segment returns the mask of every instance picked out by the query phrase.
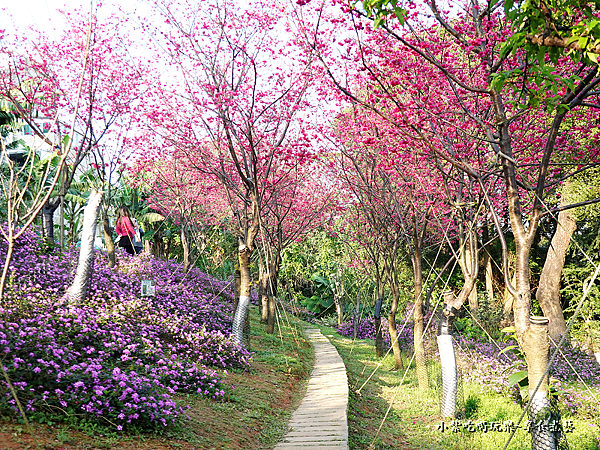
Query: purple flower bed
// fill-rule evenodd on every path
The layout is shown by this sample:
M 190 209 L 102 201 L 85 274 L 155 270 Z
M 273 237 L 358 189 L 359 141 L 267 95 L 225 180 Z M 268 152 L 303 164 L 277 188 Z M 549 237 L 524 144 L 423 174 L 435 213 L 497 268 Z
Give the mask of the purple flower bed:
M 370 317 L 361 319 L 357 328 L 357 339 L 375 339 L 376 335 L 376 328 L 374 319 Z M 402 324 L 397 323 L 398 341 L 401 348 L 407 350 L 413 347 L 414 338 L 412 323 L 408 323 L 402 330 Z M 337 327 L 337 331 L 343 336 L 352 337 L 354 336 L 354 324 L 351 322 L 341 324 Z M 382 330 L 383 344 L 389 347 L 391 343 L 387 318 L 381 318 Z
M 481 385 L 483 390 L 487 390 L 499 393 L 508 393 L 508 377 L 514 372 L 526 369 L 525 362 L 516 357 L 511 351 L 500 354 L 501 350 L 508 346 L 508 344 L 497 342 L 498 348 L 494 343 L 488 342 L 482 342 L 471 338 L 467 338 L 460 336 L 455 336 L 454 340 L 457 358 L 457 362 L 463 374 L 465 381 L 475 382 Z
M 90 282 L 88 299 L 78 305 L 70 304 L 63 296 L 73 278 L 79 251 L 73 248 L 63 253 L 44 254 L 34 233 L 27 233 L 17 244 L 9 270 L 10 276 L 4 305 L 0 309 L 3 319 L 0 323 L 0 353 L 4 355 L 4 365 L 17 391 L 20 400 L 27 411 L 76 414 L 121 428 L 130 424 L 140 427 L 152 427 L 170 424 L 186 409 L 176 403 L 174 395 L 187 393 L 216 398 L 224 395 L 218 371 L 234 368 L 248 368 L 250 355 L 230 338 L 232 291 L 230 283 L 216 280 L 197 270 L 184 274 L 180 264 L 155 259 L 151 256 L 131 257 L 124 253 L 118 255 L 119 269 L 108 269 L 105 253 L 97 252 Z M 156 284 L 156 298 L 140 298 L 141 279 L 153 279 Z M 0 408 L 16 410 L 15 402 L 3 381 Z M 0 258 L 4 259 L 6 248 L 0 245 Z
M 414 329 L 412 320 L 412 309 L 409 304 L 403 318 L 398 314 L 396 326 L 400 348 L 404 351 L 411 352 L 414 344 Z M 358 325 L 357 334 L 357 339 L 375 339 L 376 333 L 376 329 L 375 322 L 373 317 L 361 318 Z M 434 317 L 429 327 L 425 332 L 424 341 L 425 350 L 427 354 L 431 354 L 436 351 L 434 346 L 437 323 Z M 342 336 L 353 337 L 354 333 L 354 326 L 353 322 L 347 322 L 338 326 L 337 330 Z M 387 318 L 381 317 L 382 335 L 384 343 L 389 348 L 391 343 Z M 424 317 L 424 328 L 430 320 L 432 312 L 428 312 Z
M 600 390 L 600 366 L 593 356 L 567 342 L 562 348 L 551 369 L 552 384 L 559 394 L 560 405 L 565 412 L 590 417 L 596 417 L 600 412 L 600 406 L 581 382 L 585 382 L 589 387 L 597 392 Z M 457 337 L 457 362 L 462 366 L 465 379 L 478 383 L 485 389 L 500 393 L 508 394 L 512 397 L 518 396 L 517 389 L 508 389 L 508 376 L 517 371 L 526 369 L 525 362 L 515 356 L 511 351 L 500 354 L 500 350 L 509 345 L 498 341 L 497 346 L 492 343 Z M 556 347 L 551 345 L 549 358 Z

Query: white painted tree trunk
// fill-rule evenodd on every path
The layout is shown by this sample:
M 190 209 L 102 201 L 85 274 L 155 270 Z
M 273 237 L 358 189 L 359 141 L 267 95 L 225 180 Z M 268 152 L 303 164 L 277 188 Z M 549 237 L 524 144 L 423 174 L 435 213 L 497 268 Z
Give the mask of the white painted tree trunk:
M 440 355 L 442 374 L 443 391 L 441 405 L 441 415 L 445 418 L 454 418 L 456 415 L 456 407 L 458 387 L 458 377 L 456 359 L 452 335 L 437 335 L 437 341 Z
M 549 428 L 551 418 L 550 413 L 550 405 L 548 397 L 548 379 L 545 373 L 548 361 L 549 344 L 548 335 L 548 326 L 549 320 L 545 317 L 530 316 L 530 325 L 523 346 L 527 356 L 529 391 L 531 401 L 530 416 L 532 423 L 532 450 L 556 450 L 556 435 Z M 534 389 L 539 385 L 538 389 L 534 396 Z
M 452 291 L 444 291 L 444 306 L 440 318 L 437 335 L 437 340 L 440 357 L 442 373 L 442 389 L 441 412 L 442 417 L 447 418 L 455 418 L 458 388 L 458 375 L 455 351 L 453 343 L 452 326 L 457 310 L 451 306 L 454 299 L 454 295 Z
M 243 332 L 244 324 L 248 315 L 248 311 L 250 303 L 250 296 L 240 296 L 238 305 L 234 315 L 232 327 L 232 336 L 235 341 L 241 345 L 244 345 L 244 339 Z
M 93 190 L 89 197 L 88 204 L 84 211 L 84 218 L 81 239 L 81 244 L 77 272 L 74 280 L 67 292 L 67 297 L 70 302 L 76 302 L 84 298 L 85 299 L 89 275 L 94 258 L 94 244 L 97 220 L 103 196 L 102 192 Z

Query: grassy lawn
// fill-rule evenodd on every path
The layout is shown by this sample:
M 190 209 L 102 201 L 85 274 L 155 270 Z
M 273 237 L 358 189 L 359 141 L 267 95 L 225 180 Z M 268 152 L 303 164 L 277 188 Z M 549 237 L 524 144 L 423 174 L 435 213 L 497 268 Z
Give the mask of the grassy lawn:
M 432 450 L 451 449 L 503 449 L 509 436 L 509 432 L 483 431 L 470 432 L 464 429 L 457 432 L 447 430 L 442 433 L 438 428 L 442 420 L 439 411 L 438 392 L 434 389 L 422 391 L 418 389 L 414 366 L 408 370 L 403 382 L 404 371 L 392 372 L 393 362 L 391 355 L 380 361 L 376 360 L 373 340 L 351 340 L 341 336 L 331 328 L 321 327 L 322 332 L 329 337 L 338 350 L 346 364 L 350 386 L 350 404 L 349 417 L 350 449 L 428 449 Z M 500 394 L 482 392 L 481 385 L 465 384 L 462 389 L 466 415 L 462 422 L 469 419 L 476 423 L 481 421 L 502 423 L 510 419 L 516 424 L 522 410 L 519 406 Z M 574 423 L 574 432 L 566 434 L 570 450 L 598 450 L 600 435 L 600 418 L 586 418 L 568 417 Z M 530 436 L 525 430 L 518 429 L 508 449 L 531 449 Z M 437 373 L 433 363 L 429 374 Z M 384 416 L 391 404 L 389 412 L 384 422 Z M 430 382 L 435 386 L 435 375 Z M 446 419 L 445 424 L 450 426 L 450 421 Z
M 251 309 L 251 327 L 250 350 L 255 353 L 250 372 L 230 372 L 225 379 L 226 393 L 222 402 L 188 396 L 179 399 L 189 405 L 188 418 L 181 421 L 177 427 L 163 430 L 161 434 L 135 434 L 125 435 L 97 425 L 60 421 L 51 425 L 32 423 L 34 436 L 28 435 L 24 425 L 5 417 L 0 420 L 0 449 L 60 449 L 69 450 L 92 449 L 154 449 L 158 450 L 173 449 L 272 449 L 284 434 L 289 417 L 303 396 L 312 365 L 313 353 L 311 346 L 303 337 L 298 326 L 286 317 L 280 318 L 281 334 L 269 335 L 263 332 L 264 326 L 259 323 L 258 307 Z

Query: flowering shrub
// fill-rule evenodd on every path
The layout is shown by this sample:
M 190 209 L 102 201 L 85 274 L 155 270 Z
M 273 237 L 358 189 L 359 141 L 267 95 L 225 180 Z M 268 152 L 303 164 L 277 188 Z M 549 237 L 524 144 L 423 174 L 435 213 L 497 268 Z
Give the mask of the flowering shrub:
M 509 345 L 501 342 L 494 343 L 487 341 L 480 341 L 476 339 L 455 335 L 455 348 L 457 356 L 457 363 L 461 368 L 465 380 L 478 383 L 482 386 L 482 390 L 486 390 L 504 394 L 509 393 L 508 378 L 514 372 L 526 369 L 525 362 L 519 359 L 510 351 L 500 354 L 501 349 L 502 350 Z
M 396 324 L 398 336 L 398 342 L 402 350 L 407 351 L 411 351 L 414 343 L 414 331 L 413 322 L 409 321 L 405 317 L 402 322 Z M 357 329 L 357 339 L 375 339 L 376 335 L 376 328 L 374 318 L 369 317 L 360 319 Z M 337 326 L 337 330 L 342 336 L 354 337 L 354 326 L 353 322 L 347 322 Z M 391 343 L 389 332 L 388 320 L 382 316 L 381 320 L 382 334 L 384 345 L 389 347 Z M 430 326 L 426 333 L 426 336 L 424 344 L 429 354 L 431 347 L 431 338 L 434 334 L 434 327 Z M 428 314 L 424 319 L 426 324 L 429 319 Z
M 0 355 L 4 355 L 4 365 L 26 410 L 62 412 L 103 420 L 121 429 L 130 423 L 142 428 L 170 424 L 185 410 L 174 401 L 174 393 L 190 393 L 216 398 L 224 395 L 217 370 L 248 367 L 250 354 L 230 338 L 232 291 L 230 284 L 212 278 L 194 269 L 186 275 L 178 263 L 156 260 L 151 256 L 131 257 L 125 253 L 119 255 L 119 269 L 108 269 L 105 254 L 98 252 L 91 276 L 87 301 L 75 305 L 63 296 L 74 276 L 78 254 L 76 248 L 60 253 L 44 254 L 34 233 L 26 233 L 16 247 L 9 270 L 11 276 L 4 305 L 0 309 L 3 319 L 0 323 Z M 139 298 L 140 279 L 154 279 L 156 284 L 156 297 Z M 16 410 L 15 402 L 7 389 L 3 389 L 0 408 Z M 0 246 L 0 258 L 4 258 L 5 248 Z

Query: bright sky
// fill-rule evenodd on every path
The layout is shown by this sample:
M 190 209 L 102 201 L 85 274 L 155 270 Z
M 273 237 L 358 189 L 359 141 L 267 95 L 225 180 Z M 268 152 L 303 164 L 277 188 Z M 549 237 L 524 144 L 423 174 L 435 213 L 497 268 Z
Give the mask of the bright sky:
M 16 28 L 25 29 L 30 26 L 47 31 L 50 31 L 58 26 L 62 22 L 61 15 L 55 10 L 60 9 L 68 10 L 86 5 L 86 10 L 89 6 L 89 2 L 77 0 L 0 0 L 0 9 L 3 11 L 0 15 L 0 29 L 6 29 L 9 33 Z
M 82 9 L 89 12 L 90 4 L 90 0 L 0 0 L 0 30 L 5 29 L 11 36 L 16 28 L 23 31 L 30 27 L 47 32 L 51 32 L 56 29 L 60 30 L 63 26 L 64 20 L 62 16 L 57 10 L 61 10 L 68 11 L 76 9 Z M 144 7 L 143 3 L 138 0 L 93 0 L 95 8 L 100 4 L 99 12 L 104 13 L 109 13 L 116 10 L 115 4 L 119 5 L 122 9 L 131 11 L 134 10 L 136 5 Z

